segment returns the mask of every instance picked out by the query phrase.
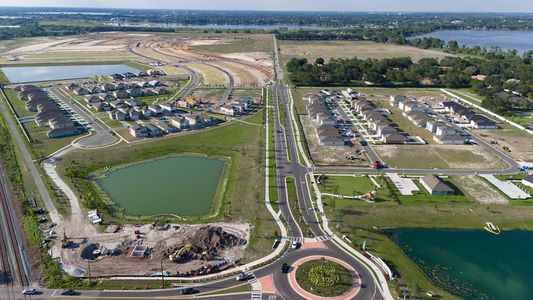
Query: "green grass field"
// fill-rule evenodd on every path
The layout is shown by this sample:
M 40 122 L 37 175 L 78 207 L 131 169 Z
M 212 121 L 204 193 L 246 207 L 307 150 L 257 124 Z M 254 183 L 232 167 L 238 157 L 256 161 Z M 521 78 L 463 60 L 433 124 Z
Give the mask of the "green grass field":
M 441 58 L 454 55 L 438 51 L 421 49 L 413 47 L 389 44 L 383 44 L 366 41 L 278 41 L 278 45 L 281 50 L 280 54 L 281 62 L 284 64 L 293 58 L 306 58 L 313 63 L 317 57 L 322 57 L 327 61 L 331 58 L 352 58 L 357 57 L 361 59 L 372 58 L 411 57 L 415 62 L 423 58 Z
M 273 43 L 272 39 L 270 35 L 266 35 L 264 36 L 253 36 L 240 39 L 234 39 L 227 42 L 220 43 L 211 45 L 202 45 L 192 46 L 196 49 L 214 53 L 226 53 L 249 52 L 262 52 L 271 53 L 273 48 Z

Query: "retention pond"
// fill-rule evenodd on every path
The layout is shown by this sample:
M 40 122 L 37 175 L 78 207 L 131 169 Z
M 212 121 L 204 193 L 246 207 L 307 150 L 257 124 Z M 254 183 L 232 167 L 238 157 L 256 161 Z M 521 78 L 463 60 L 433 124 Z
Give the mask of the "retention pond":
M 210 213 L 212 209 L 216 195 L 222 180 L 225 162 L 221 160 L 195 156 L 175 156 L 133 164 L 113 170 L 97 180 L 97 183 L 103 191 L 107 193 L 113 202 L 123 209 L 126 215 L 135 216 L 147 216 L 163 214 L 172 214 L 182 216 L 202 216 Z
M 141 70 L 122 64 L 113 64 L 109 65 L 78 65 L 56 66 L 45 66 L 13 67 L 2 67 L 1 69 L 11 83 L 17 83 L 60 80 L 84 78 L 88 78 L 98 76 L 105 76 L 117 73 L 124 73 L 128 72 L 137 73 Z
M 503 232 L 497 236 L 482 230 L 399 229 L 385 231 L 387 235 L 398 244 L 405 254 L 409 257 L 440 287 L 465 299 L 486 299 L 509 300 L 530 299 L 533 294 L 533 259 L 531 255 L 531 249 L 533 249 L 533 232 L 525 231 L 511 231 Z

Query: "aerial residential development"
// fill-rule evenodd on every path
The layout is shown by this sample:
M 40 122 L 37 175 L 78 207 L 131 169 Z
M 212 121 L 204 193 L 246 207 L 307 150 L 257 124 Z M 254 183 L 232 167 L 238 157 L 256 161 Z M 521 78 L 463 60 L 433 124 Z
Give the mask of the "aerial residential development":
M 459 13 L 453 3 L 422 2 L 398 3 L 329 2 L 281 3 L 279 7 L 267 3 L 230 1 L 222 9 L 215 0 L 188 4 L 178 1 L 131 2 L 127 9 L 118 1 L 83 1 L 71 7 L 60 1 L 41 2 L 8 0 L 0 8 L 0 299 L 337 299 L 529 299 L 533 293 L 531 281 L 533 233 L 533 6 L 512 0 L 505 5 L 487 0 L 482 11 L 466 2 Z

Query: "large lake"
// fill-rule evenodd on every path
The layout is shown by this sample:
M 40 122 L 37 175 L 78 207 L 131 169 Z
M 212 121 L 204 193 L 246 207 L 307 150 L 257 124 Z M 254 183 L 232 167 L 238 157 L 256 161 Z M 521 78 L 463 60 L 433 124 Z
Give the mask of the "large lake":
M 208 214 L 211 210 L 223 172 L 225 163 L 221 160 L 192 156 L 179 156 L 159 159 L 135 164 L 116 169 L 110 172 L 104 177 L 96 180 L 100 186 L 118 206 L 123 208 L 125 214 L 133 216 L 142 215 L 173 214 L 183 216 L 199 216 Z
M 447 42 L 451 40 L 455 40 L 461 45 L 466 45 L 470 47 L 475 46 L 483 46 L 487 48 L 494 46 L 498 46 L 504 50 L 515 49 L 521 54 L 529 50 L 533 50 L 533 31 L 505 31 L 471 30 L 440 30 L 427 34 L 413 37 L 413 38 L 420 37 L 432 37 L 441 39 Z
M 421 229 L 400 229 L 387 231 L 388 236 L 439 286 L 465 299 L 523 300 L 533 298 L 533 232 L 523 231 L 509 231 L 497 236 L 481 230 L 443 230 Z
M 1 69 L 11 83 L 18 83 L 44 81 L 48 81 L 83 78 L 87 78 L 104 75 L 111 75 L 117 73 L 133 72 L 137 73 L 141 70 L 122 64 L 114 64 L 110 65 L 80 65 L 58 66 L 43 66 L 21 67 L 2 67 Z

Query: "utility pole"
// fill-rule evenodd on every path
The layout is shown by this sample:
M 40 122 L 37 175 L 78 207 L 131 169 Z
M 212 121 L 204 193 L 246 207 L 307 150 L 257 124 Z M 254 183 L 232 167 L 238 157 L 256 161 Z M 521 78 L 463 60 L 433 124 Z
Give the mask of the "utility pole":
M 163 265 L 163 259 L 164 259 L 163 257 L 160 261 L 161 267 L 161 274 L 162 286 L 163 288 L 165 283 L 164 280 Z

